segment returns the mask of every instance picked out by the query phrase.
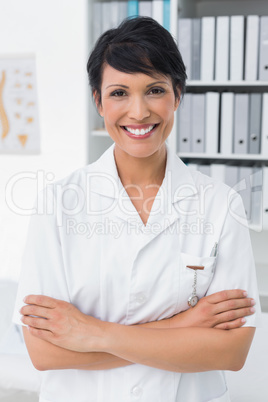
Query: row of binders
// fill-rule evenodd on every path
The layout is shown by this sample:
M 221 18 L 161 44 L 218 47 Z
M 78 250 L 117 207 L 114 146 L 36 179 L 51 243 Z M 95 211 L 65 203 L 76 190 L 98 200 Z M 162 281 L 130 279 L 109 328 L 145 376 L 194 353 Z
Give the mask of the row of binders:
M 166 28 L 168 31 L 170 28 L 170 0 L 130 0 L 126 1 L 122 0 L 117 1 L 113 1 L 95 2 L 93 5 L 93 38 L 94 44 L 102 33 L 109 29 L 117 27 L 122 20 L 128 17 L 139 16 L 148 16 L 153 18 Z
M 198 170 L 205 174 L 225 183 L 241 195 L 244 205 L 248 224 L 257 230 L 268 229 L 268 167 L 264 167 L 234 166 L 230 165 L 216 164 L 207 165 L 190 163 L 188 165 L 190 169 Z
M 241 16 L 231 16 L 207 17 L 191 19 L 185 18 L 178 19 L 178 45 L 184 61 L 189 80 L 214 81 L 254 81 L 258 80 L 263 81 L 268 81 L 268 16 L 262 16 L 252 15 L 247 17 Z
M 203 94 L 186 93 L 178 109 L 177 122 L 177 149 L 179 153 L 204 153 L 208 155 L 222 154 L 224 156 L 234 154 L 250 154 L 261 155 L 268 159 L 268 93 L 239 93 L 225 92 L 221 93 L 215 92 L 201 93 Z

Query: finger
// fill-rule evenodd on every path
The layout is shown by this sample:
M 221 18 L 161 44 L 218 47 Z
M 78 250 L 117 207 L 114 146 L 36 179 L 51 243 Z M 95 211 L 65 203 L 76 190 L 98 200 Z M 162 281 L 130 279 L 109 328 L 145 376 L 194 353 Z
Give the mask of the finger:
M 247 307 L 249 308 L 244 308 L 232 310 L 219 314 L 218 314 L 214 317 L 215 319 L 215 325 L 221 324 L 223 323 L 230 322 L 237 319 L 247 317 L 245 316 L 249 316 L 255 313 L 255 309 L 252 307 Z
M 247 297 L 247 293 L 245 290 L 237 289 L 233 289 L 229 290 L 226 290 L 218 292 L 208 296 L 206 296 L 207 301 L 210 303 L 214 304 L 231 299 L 245 298 Z
M 217 314 L 222 313 L 226 311 L 234 310 L 238 309 L 242 309 L 246 307 L 251 307 L 255 305 L 255 303 L 254 299 L 250 298 L 246 298 L 242 299 L 230 299 L 226 301 L 218 303 L 214 305 L 214 313 Z
M 36 317 L 26 316 L 22 316 L 21 319 L 22 323 L 28 326 L 34 327 L 35 328 L 49 330 L 50 324 L 48 319 Z
M 55 308 L 58 301 L 58 300 L 47 296 L 41 295 L 28 295 L 23 300 L 25 304 L 29 304 L 36 305 L 48 308 Z
M 49 308 L 42 307 L 35 305 L 25 305 L 20 309 L 20 313 L 25 316 L 36 316 L 46 318 L 51 318 L 50 311 L 51 313 L 51 309 Z
M 39 338 L 40 339 L 53 343 L 54 338 L 53 333 L 47 330 L 45 330 L 28 326 L 28 330 L 30 334 L 34 336 Z
M 241 318 L 228 322 L 222 323 L 215 326 L 214 328 L 218 329 L 222 329 L 226 330 L 238 328 L 242 327 L 245 324 L 246 320 L 247 319 Z

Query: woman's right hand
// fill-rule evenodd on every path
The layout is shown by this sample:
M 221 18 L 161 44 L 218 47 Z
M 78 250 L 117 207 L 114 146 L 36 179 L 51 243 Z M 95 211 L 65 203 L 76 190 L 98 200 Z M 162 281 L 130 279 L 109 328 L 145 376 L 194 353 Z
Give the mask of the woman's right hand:
M 255 303 L 254 299 L 247 297 L 247 293 L 245 291 L 237 289 L 227 290 L 218 292 L 200 299 L 195 307 L 189 309 L 174 316 L 169 319 L 171 327 L 175 328 L 182 327 L 196 327 L 215 328 L 227 330 L 241 327 L 246 321 L 245 317 L 254 314 L 255 310 L 253 307 Z

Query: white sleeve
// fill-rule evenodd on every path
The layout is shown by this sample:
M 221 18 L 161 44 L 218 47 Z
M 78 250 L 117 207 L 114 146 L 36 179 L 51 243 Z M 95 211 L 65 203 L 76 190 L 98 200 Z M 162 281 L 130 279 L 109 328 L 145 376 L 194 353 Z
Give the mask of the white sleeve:
M 22 263 L 18 289 L 13 316 L 13 323 L 21 324 L 19 309 L 24 305 L 23 301 L 24 297 L 30 294 L 40 294 L 67 301 L 70 301 L 63 260 L 59 229 L 57 223 L 57 211 L 52 192 L 48 187 L 39 193 L 35 203 L 36 214 L 32 215 L 30 219 L 26 243 L 22 259 Z M 42 210 L 45 205 L 45 211 Z
M 245 326 L 261 326 L 261 311 L 257 285 L 254 259 L 252 251 L 251 241 L 243 204 L 242 200 L 239 194 L 235 194 L 232 201 L 229 205 L 225 220 L 219 240 L 218 251 L 214 276 L 210 286 L 206 295 L 212 294 L 221 290 L 234 289 L 238 288 L 246 290 L 249 296 L 255 299 L 256 303 L 255 307 L 256 313 L 250 316 L 246 317 L 246 322 Z

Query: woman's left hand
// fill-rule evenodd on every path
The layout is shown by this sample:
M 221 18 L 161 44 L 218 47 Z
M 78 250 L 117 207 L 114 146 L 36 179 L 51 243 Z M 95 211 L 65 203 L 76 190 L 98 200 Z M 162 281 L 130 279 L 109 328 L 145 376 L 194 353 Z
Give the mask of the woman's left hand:
M 55 299 L 50 297 L 39 295 L 29 295 L 23 300 L 27 305 L 22 307 L 20 311 L 22 315 L 21 319 L 23 324 L 27 325 L 30 333 L 35 336 L 63 348 L 79 352 L 85 352 L 100 351 L 100 342 L 102 334 L 103 322 L 93 317 L 84 314 L 73 305 L 67 302 Z

